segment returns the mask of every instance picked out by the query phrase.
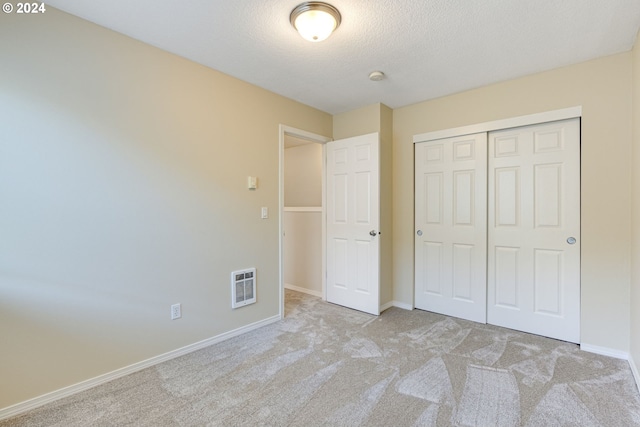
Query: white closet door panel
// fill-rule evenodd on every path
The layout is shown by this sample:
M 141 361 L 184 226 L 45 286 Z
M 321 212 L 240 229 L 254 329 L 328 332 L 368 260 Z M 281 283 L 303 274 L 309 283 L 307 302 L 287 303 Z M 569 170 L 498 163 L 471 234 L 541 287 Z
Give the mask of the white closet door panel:
M 580 338 L 580 119 L 562 121 L 489 133 L 489 207 L 488 230 L 488 301 L 487 318 L 489 323 L 577 343 Z M 576 239 L 572 245 L 569 238 Z
M 494 285 L 495 295 L 495 305 L 507 309 L 518 309 L 519 305 L 518 273 L 517 268 L 519 264 L 520 249 L 512 247 L 503 247 L 495 246 L 495 281 Z
M 478 134 L 415 144 L 415 188 L 416 220 L 415 251 L 416 261 L 415 284 L 415 304 L 417 308 L 485 323 L 486 319 L 486 167 L 487 133 Z
M 453 298 L 473 302 L 473 284 L 474 274 L 473 269 L 474 245 L 462 244 L 453 244 L 452 266 L 453 270 L 452 284 L 453 288 Z
M 428 173 L 424 175 L 425 183 L 425 210 L 426 214 L 425 219 L 425 223 L 439 225 L 442 223 L 443 213 L 443 188 L 444 180 L 443 175 L 440 171 L 436 173 Z
M 442 283 L 443 243 L 441 242 L 437 242 L 423 241 L 423 246 L 422 250 L 424 267 L 424 276 L 422 291 L 423 293 L 438 296 L 443 296 Z

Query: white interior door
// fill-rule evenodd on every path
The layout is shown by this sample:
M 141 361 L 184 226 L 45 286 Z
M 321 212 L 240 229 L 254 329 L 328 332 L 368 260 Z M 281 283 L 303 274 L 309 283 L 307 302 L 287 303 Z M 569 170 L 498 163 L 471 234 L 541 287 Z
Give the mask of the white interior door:
M 379 235 L 380 214 L 379 177 L 379 133 L 360 136 L 326 143 L 327 167 L 326 207 L 327 217 L 326 247 L 327 253 L 327 270 L 326 293 L 327 301 L 333 303 L 377 315 L 379 314 L 379 260 L 380 254 Z
M 415 304 L 417 308 L 484 323 L 486 318 L 486 224 L 487 182 L 487 133 L 443 139 L 415 144 L 415 153 Z
M 489 133 L 488 305 L 488 323 L 573 342 L 580 342 L 580 125 L 579 119 L 562 121 Z

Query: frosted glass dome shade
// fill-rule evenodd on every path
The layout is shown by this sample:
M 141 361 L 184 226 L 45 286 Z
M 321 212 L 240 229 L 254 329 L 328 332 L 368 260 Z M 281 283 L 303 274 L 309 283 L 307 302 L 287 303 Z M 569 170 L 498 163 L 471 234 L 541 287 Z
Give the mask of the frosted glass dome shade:
M 312 42 L 318 42 L 327 39 L 331 34 L 340 24 L 341 17 L 339 11 L 334 7 L 328 4 L 320 2 L 305 2 L 296 7 L 292 12 L 290 18 L 291 23 L 303 38 Z

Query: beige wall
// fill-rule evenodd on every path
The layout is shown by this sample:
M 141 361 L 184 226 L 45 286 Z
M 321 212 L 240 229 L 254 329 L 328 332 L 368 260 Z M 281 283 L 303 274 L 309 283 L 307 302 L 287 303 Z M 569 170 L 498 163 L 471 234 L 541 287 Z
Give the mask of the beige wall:
M 382 104 L 373 104 L 355 110 L 339 114 L 333 116 L 333 135 L 334 139 L 342 139 L 381 131 L 381 112 Z
M 392 204 L 392 185 L 393 179 L 392 160 L 393 110 L 383 104 L 378 103 L 333 116 L 333 139 L 342 139 L 377 132 L 379 133 L 380 141 L 380 237 L 380 303 L 384 305 L 393 301 L 392 245 L 393 241 L 392 218 L 393 213 Z
M 629 302 L 631 205 L 629 200 L 631 177 L 631 53 L 624 53 L 593 61 L 509 81 L 446 97 L 394 110 L 393 130 L 394 134 L 393 151 L 393 225 L 394 299 L 406 303 L 413 302 L 413 210 L 413 149 L 412 138 L 415 134 L 582 105 L 582 205 L 581 330 L 583 343 L 621 351 L 629 351 L 629 336 L 630 306 Z
M 393 207 L 392 189 L 393 177 L 393 110 L 380 103 L 380 139 L 381 143 L 380 147 L 381 169 L 380 183 L 381 187 L 380 199 L 381 205 L 381 242 L 380 255 L 382 268 L 380 277 L 381 289 L 381 303 L 385 304 L 393 301 Z
M 631 298 L 631 330 L 630 338 L 632 363 L 636 364 L 640 363 L 640 34 L 639 34 L 632 52 L 633 62 L 633 145 L 632 168 L 633 172 L 632 193 L 631 199 L 633 204 L 632 215 L 633 220 L 632 227 Z
M 284 282 L 288 287 L 292 286 L 306 290 L 316 295 L 322 295 L 322 212 L 299 212 L 289 211 L 284 213 L 283 222 L 285 235 L 283 240 L 284 244 L 283 258 L 284 268 Z M 322 188 L 323 148 L 322 144 L 311 143 L 284 149 L 284 199 L 285 207 L 322 207 Z
M 284 205 L 291 207 L 322 207 L 322 173 L 323 163 L 322 156 L 323 150 L 321 144 L 313 143 L 288 148 L 284 150 Z
M 288 211 L 284 212 L 283 223 L 285 236 L 283 240 L 284 244 L 283 258 L 284 268 L 284 282 L 286 287 L 318 296 L 322 296 L 322 212 L 308 212 Z
M 0 117 L 0 236 L 0 409 L 8 406 L 278 314 L 278 183 L 279 127 L 280 123 L 328 136 L 332 131 L 331 116 L 47 7 L 47 14 L 30 17 L 0 14 Z M 230 310 L 230 270 L 256 266 L 258 303 L 236 310 Z M 182 302 L 183 319 L 170 321 L 170 304 Z M 259 189 L 247 191 L 246 176 L 258 176 Z M 270 219 L 260 220 L 260 206 L 270 207 Z

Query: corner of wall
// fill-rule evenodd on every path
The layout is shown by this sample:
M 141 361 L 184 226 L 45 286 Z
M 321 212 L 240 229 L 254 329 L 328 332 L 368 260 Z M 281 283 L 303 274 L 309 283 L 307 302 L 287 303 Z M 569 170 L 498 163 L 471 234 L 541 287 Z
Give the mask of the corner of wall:
M 338 114 L 333 116 L 333 135 L 334 139 L 340 139 L 362 135 L 380 131 L 380 104 L 372 104 L 358 109 Z
M 631 199 L 632 203 L 631 244 L 631 254 L 630 301 L 631 307 L 638 307 L 640 303 L 640 171 L 632 166 Z M 632 165 L 640 163 L 640 31 L 638 32 L 632 52 L 632 150 L 631 161 Z M 634 361 L 640 359 L 640 313 L 636 310 L 631 309 L 630 318 L 630 353 L 629 362 L 637 384 L 640 385 L 640 377 Z
M 636 387 L 640 390 L 640 374 L 634 359 L 632 355 L 630 355 L 628 359 L 629 364 L 636 383 Z

